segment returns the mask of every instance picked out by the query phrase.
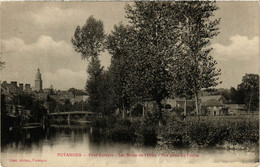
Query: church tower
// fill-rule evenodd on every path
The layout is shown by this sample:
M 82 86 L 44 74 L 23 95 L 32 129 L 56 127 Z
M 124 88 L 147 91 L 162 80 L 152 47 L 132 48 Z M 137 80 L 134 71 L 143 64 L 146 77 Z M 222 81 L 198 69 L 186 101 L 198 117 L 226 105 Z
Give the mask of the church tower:
M 42 82 L 41 75 L 39 67 L 35 76 L 35 90 L 38 91 L 42 91 Z

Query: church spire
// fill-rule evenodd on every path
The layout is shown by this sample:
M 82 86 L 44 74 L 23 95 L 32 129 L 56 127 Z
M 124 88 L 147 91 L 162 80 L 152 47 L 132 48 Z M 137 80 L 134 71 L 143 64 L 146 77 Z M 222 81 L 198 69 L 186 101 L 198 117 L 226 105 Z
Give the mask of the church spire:
M 37 72 L 35 76 L 35 88 L 37 91 L 41 91 L 42 89 L 42 80 L 40 70 L 38 67 Z

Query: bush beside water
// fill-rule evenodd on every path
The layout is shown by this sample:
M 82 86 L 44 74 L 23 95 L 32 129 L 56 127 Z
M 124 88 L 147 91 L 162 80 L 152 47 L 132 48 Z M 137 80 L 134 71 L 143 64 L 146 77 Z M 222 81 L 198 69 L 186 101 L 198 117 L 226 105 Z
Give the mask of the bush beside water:
M 239 119 L 233 119 L 230 117 L 225 116 L 221 117 L 204 117 L 200 119 L 196 117 L 188 117 L 184 120 L 175 115 L 167 114 L 163 114 L 164 122 L 160 127 L 159 125 L 157 116 L 153 114 L 148 114 L 143 118 L 138 118 L 131 121 L 127 119 L 125 120 L 119 118 L 113 117 L 98 119 L 93 123 L 94 127 L 102 128 L 106 137 L 110 138 L 114 141 L 119 142 L 129 142 L 134 143 L 138 146 L 148 145 L 156 147 L 160 149 L 162 148 L 167 149 L 177 148 L 212 147 L 243 149 L 257 147 L 259 143 L 259 128 L 258 119 L 248 119 L 243 118 Z

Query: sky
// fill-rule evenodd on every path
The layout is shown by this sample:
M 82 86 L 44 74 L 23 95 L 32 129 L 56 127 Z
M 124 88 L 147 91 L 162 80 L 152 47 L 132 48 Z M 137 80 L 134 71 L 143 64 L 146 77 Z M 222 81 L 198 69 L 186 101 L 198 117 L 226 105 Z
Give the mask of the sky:
M 49 88 L 51 83 L 55 89 L 67 90 L 72 87 L 80 89 L 84 89 L 86 81 L 88 76 L 86 70 L 88 62 L 86 60 L 82 60 L 80 54 L 75 52 L 71 43 L 71 39 L 77 25 L 83 26 L 88 17 L 92 15 L 97 19 L 103 20 L 105 33 L 108 34 L 113 30 L 113 26 L 121 22 L 127 24 L 124 7 L 126 2 L 1 2 L 1 61 L 6 61 L 6 66 L 1 72 L 1 81 L 16 81 L 19 83 L 30 83 L 34 88 L 34 81 L 37 68 L 41 70 L 44 88 Z M 258 2 L 216 2 L 220 9 L 214 13 L 216 18 L 221 18 L 220 27 L 220 34 L 212 40 L 212 44 L 213 50 L 211 54 L 217 62 L 217 68 L 221 68 L 222 72 L 220 79 L 223 83 L 216 87 L 223 88 L 237 87 L 245 73 L 259 73 L 259 6 Z M 101 64 L 107 68 L 110 64 L 110 56 L 106 51 L 100 55 Z

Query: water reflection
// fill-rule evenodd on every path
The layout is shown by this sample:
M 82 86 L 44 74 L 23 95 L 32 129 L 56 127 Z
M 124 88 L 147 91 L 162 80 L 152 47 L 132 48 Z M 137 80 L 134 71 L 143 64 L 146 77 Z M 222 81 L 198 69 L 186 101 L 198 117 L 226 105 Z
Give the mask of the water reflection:
M 44 159 L 48 161 L 41 164 L 43 166 L 63 166 L 84 166 L 87 164 L 94 164 L 97 166 L 112 166 L 117 165 L 132 166 L 132 165 L 139 166 L 156 166 L 178 164 L 181 166 L 187 166 L 200 163 L 211 164 L 222 164 L 219 166 L 232 165 L 254 164 L 259 161 L 257 152 L 249 152 L 240 150 L 223 150 L 219 149 L 209 150 L 203 149 L 205 150 L 186 150 L 182 149 L 169 151 L 161 150 L 156 150 L 153 148 L 148 147 L 138 148 L 131 144 L 121 143 L 116 143 L 105 138 L 100 131 L 85 124 L 54 124 L 44 130 L 34 130 L 23 134 L 18 137 L 9 139 L 7 143 L 2 143 L 2 160 L 3 166 L 37 166 L 37 163 L 32 163 L 18 162 L 19 164 L 9 161 L 10 158 L 18 159 L 22 158 L 35 159 Z M 154 158 L 150 157 L 118 157 L 118 154 L 155 154 L 157 155 L 162 153 L 179 155 L 184 154 L 196 154 L 200 157 L 158 157 Z M 101 157 L 64 157 L 62 158 L 57 156 L 57 153 L 79 153 L 88 155 L 90 153 L 113 154 L 117 156 L 111 158 Z

